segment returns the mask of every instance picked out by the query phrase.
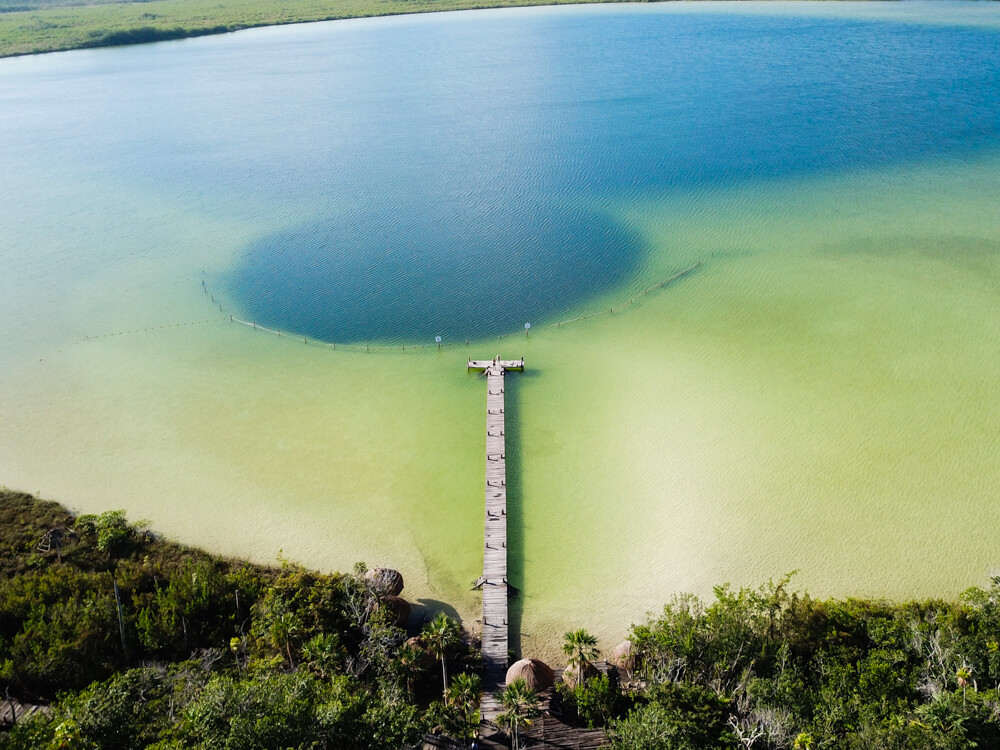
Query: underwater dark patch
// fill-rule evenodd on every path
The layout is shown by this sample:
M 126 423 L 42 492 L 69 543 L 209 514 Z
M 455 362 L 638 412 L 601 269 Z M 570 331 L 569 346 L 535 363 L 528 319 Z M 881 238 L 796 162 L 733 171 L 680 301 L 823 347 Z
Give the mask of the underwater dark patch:
M 467 339 L 522 329 L 525 322 L 543 322 L 600 293 L 638 269 L 641 241 L 610 219 L 577 206 L 619 205 L 744 187 L 804 176 L 840 174 L 995 148 L 1000 141 L 996 33 L 945 27 L 721 14 L 609 12 L 593 17 L 508 15 L 488 21 L 491 43 L 484 46 L 475 15 L 458 24 L 370 26 L 306 57 L 312 69 L 290 63 L 245 86 L 271 101 L 270 120 L 249 109 L 219 130 L 242 134 L 211 163 L 194 151 L 189 167 L 236 192 L 247 188 L 246 154 L 252 154 L 253 191 L 276 205 L 294 205 L 327 219 L 262 236 L 248 248 L 228 283 L 245 314 L 266 325 L 330 341 Z
M 600 293 L 633 273 L 641 257 L 639 238 L 607 218 L 590 211 L 567 211 L 551 205 L 539 205 L 527 210 L 505 209 L 469 215 L 449 214 L 429 207 L 401 218 L 390 213 L 360 214 L 303 225 L 262 238 L 249 247 L 242 266 L 231 278 L 231 290 L 255 322 L 327 341 L 348 343 L 374 341 L 432 342 L 440 334 L 447 342 L 523 330 L 524 323 L 545 321 L 583 299 Z

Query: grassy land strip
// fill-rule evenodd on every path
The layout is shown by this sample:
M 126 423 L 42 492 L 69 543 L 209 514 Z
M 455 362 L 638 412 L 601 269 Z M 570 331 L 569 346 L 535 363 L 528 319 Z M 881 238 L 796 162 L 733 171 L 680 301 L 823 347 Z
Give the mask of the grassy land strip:
M 82 48 L 120 45 L 223 33 L 252 27 L 361 17 L 480 8 L 580 3 L 588 0 L 397 0 L 296 0 L 292 3 L 272 0 L 152 0 L 145 2 L 48 7 L 44 9 L 0 12 L 0 57 Z

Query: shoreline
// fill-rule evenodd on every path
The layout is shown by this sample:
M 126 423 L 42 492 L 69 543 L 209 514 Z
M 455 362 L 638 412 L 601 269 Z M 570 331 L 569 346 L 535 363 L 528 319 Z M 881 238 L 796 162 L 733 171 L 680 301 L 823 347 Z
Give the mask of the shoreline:
M 565 5 L 605 5 L 633 3 L 637 0 L 316 0 L 314 5 L 298 8 L 293 12 L 275 0 L 252 4 L 242 0 L 227 0 L 210 6 L 201 4 L 202 0 L 156 0 L 149 2 L 70 4 L 46 8 L 0 12 L 0 59 L 78 50 L 125 46 L 225 34 L 249 29 L 343 20 L 474 10 L 490 10 L 525 7 L 551 7 Z M 684 2 L 696 3 L 702 0 L 641 0 L 646 3 Z M 871 0 L 879 5 L 890 0 Z
M 590 592 L 568 575 L 580 563 L 612 593 L 616 575 L 629 583 L 614 599 L 622 621 L 663 601 L 659 591 L 688 590 L 700 568 L 699 592 L 717 580 L 751 581 L 802 566 L 811 591 L 849 592 L 861 579 L 901 597 L 930 585 L 909 584 L 935 566 L 926 579 L 939 592 L 957 578 L 978 582 L 996 558 L 973 529 L 992 528 L 989 514 L 974 507 L 990 468 L 975 449 L 976 415 L 960 402 L 977 383 L 990 383 L 990 368 L 975 369 L 977 316 L 984 331 L 991 324 L 988 291 L 978 316 L 968 290 L 989 289 L 989 275 L 939 267 L 908 237 L 883 243 L 878 225 L 927 236 L 943 257 L 980 258 L 963 249 L 990 248 L 991 211 L 974 196 L 996 180 L 992 157 L 974 169 L 951 161 L 816 180 L 804 178 L 711 198 L 644 196 L 634 207 L 616 199 L 614 212 L 643 219 L 643 231 L 657 243 L 650 264 L 667 265 L 672 240 L 694 254 L 720 247 L 735 258 L 698 280 L 706 295 L 688 285 L 620 319 L 557 334 L 532 331 L 528 357 L 548 370 L 523 386 L 524 577 L 543 602 L 526 610 L 570 622 Z M 32 196 L 62 196 L 50 173 L 30 171 L 46 154 L 24 148 L 10 214 L 11 236 L 23 219 L 54 230 L 18 236 L 11 255 L 24 313 L 15 317 L 4 419 L 16 425 L 3 461 L 21 487 L 44 487 L 49 496 L 127 507 L 147 484 L 160 485 L 177 510 L 173 524 L 234 543 L 258 533 L 270 546 L 326 558 L 348 556 L 334 541 L 358 534 L 427 553 L 435 594 L 441 577 L 467 589 L 476 576 L 479 535 L 479 455 L 481 390 L 442 355 L 372 358 L 320 354 L 298 342 L 272 343 L 219 328 L 171 329 L 150 337 L 111 338 L 95 346 L 63 347 L 64 332 L 123 329 L 181 318 L 203 301 L 197 282 L 160 286 L 197 273 L 199 242 L 170 243 L 225 224 L 204 246 L 214 273 L 252 231 L 229 217 L 156 221 L 180 201 L 133 192 L 129 220 L 152 228 L 150 242 L 169 262 L 163 269 L 128 262 L 86 285 L 72 286 L 73 265 L 34 285 L 31 245 L 60 242 L 58 217 L 27 205 Z M 207 42 L 39 60 L 8 66 L 13 79 L 32 69 L 117 68 L 120 55 L 169 63 L 176 55 L 216 58 L 277 36 L 283 50 L 302 40 L 364 36 L 384 25 L 419 34 L 427 26 L 463 27 L 476 16 L 466 14 L 261 32 Z M 937 355 L 961 368 L 928 363 L 905 379 L 938 367 L 947 379 L 923 376 L 913 393 L 932 393 L 914 408 L 889 363 L 926 350 L 927 335 L 953 346 Z M 510 11 L 510 17 L 554 22 L 631 16 L 640 27 L 669 7 Z M 103 204 L 115 209 L 126 189 L 92 179 L 100 196 L 85 225 L 99 231 Z M 792 305 L 822 325 L 816 348 L 778 313 Z M 866 332 L 888 321 L 878 379 L 872 379 Z M 102 246 L 101 259 L 127 249 L 128 236 L 96 231 L 79 235 Z M 560 363 L 594 352 L 603 354 L 600 369 L 577 373 Z M 921 424 L 955 425 L 962 442 L 945 444 Z M 858 299 L 886 303 L 869 314 L 825 316 L 818 309 L 852 313 Z M 905 303 L 917 294 L 935 301 L 925 322 Z M 585 436 L 577 452 L 562 450 L 556 428 Z M 905 495 L 910 523 L 893 518 L 897 491 L 920 487 Z M 720 300 L 738 299 L 755 324 L 746 327 Z M 509 24 L 501 10 L 480 15 L 475 25 Z M 396 379 L 402 368 L 419 376 L 401 393 Z M 863 404 L 878 417 L 832 415 Z M 362 512 L 377 495 L 387 521 Z M 925 547 L 933 564 L 912 558 L 912 541 Z M 540 532 L 559 523 L 573 528 L 559 539 Z M 820 388 L 810 376 L 818 360 L 826 366 Z M 291 518 L 276 541 L 270 519 Z M 807 289 L 823 306 L 797 305 Z M 947 518 L 934 512 L 951 493 Z M 832 277 L 830 284 L 808 284 L 819 273 Z M 566 407 L 588 402 L 591 415 Z M 251 518 L 240 495 L 255 499 Z M 92 310 L 93 298 L 115 302 Z M 638 562 L 653 570 L 643 582 Z M 419 465 L 420 484 L 408 483 Z M 588 510 L 573 513 L 579 497 Z
M 407 604 L 403 573 L 357 563 L 352 573 L 323 574 L 291 563 L 265 568 L 161 539 L 117 510 L 74 517 L 63 505 L 5 489 L 0 498 L 0 612 L 5 648 L 0 706 L 0 746 L 14 750 L 64 746 L 127 747 L 307 747 L 367 750 L 371 748 L 464 747 L 476 735 L 490 748 L 518 747 L 518 725 L 526 739 L 572 738 L 574 747 L 644 750 L 689 747 L 738 748 L 741 738 L 766 738 L 767 747 L 854 749 L 860 747 L 995 747 L 999 744 L 997 644 L 1000 578 L 942 600 L 818 599 L 791 584 L 792 573 L 753 588 L 716 585 L 713 601 L 680 594 L 614 646 L 581 627 L 562 636 L 562 655 L 548 663 L 523 650 L 496 687 L 483 680 L 475 633 L 463 630 L 440 601 L 433 618 L 421 617 Z M 669 730 L 680 744 L 652 743 Z
M 251 29 L 345 20 L 476 10 L 571 5 L 623 4 L 634 0 L 495 0 L 488 2 L 473 0 L 431 0 L 418 4 L 402 0 L 392 0 L 376 5 L 363 0 L 319 0 L 317 9 L 300 11 L 300 15 L 286 16 L 287 8 L 272 0 L 256 5 L 240 1 L 212 6 L 219 14 L 207 18 L 199 12 L 203 7 L 193 0 L 159 0 L 156 9 L 168 11 L 164 14 L 149 13 L 150 2 L 137 2 L 59 6 L 42 10 L 25 10 L 0 13 L 0 59 L 37 55 L 76 50 L 126 46 L 226 34 Z M 43 32 L 55 32 L 50 39 L 45 36 L 22 42 L 9 39 L 12 32 L 29 28 L 29 24 Z M 23 22 L 16 25 L 8 19 Z

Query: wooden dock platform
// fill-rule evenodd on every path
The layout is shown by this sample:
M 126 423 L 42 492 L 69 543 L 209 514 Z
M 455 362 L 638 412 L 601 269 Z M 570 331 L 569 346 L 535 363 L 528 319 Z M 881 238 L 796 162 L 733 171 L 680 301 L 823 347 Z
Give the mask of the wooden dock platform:
M 504 686 L 509 653 L 508 624 L 507 530 L 505 432 L 505 404 L 504 400 L 505 374 L 507 370 L 524 370 L 524 360 L 500 360 L 498 356 L 492 360 L 468 360 L 467 369 L 472 370 L 484 370 L 487 382 L 487 418 L 485 488 L 484 551 L 483 575 L 478 582 L 483 591 L 482 628 L 483 693 L 480 709 L 483 721 L 492 722 L 502 710 L 495 696 Z

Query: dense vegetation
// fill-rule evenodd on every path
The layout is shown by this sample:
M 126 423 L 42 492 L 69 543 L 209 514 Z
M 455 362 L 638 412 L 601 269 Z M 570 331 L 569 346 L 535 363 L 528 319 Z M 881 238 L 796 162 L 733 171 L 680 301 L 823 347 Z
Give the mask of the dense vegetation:
M 856 599 L 819 601 L 789 591 L 787 578 L 754 590 L 717 587 L 711 606 L 685 594 L 666 606 L 661 616 L 633 629 L 625 653 L 618 652 L 625 688 L 604 676 L 593 676 L 573 688 L 559 687 L 563 708 L 591 726 L 608 726 L 611 746 L 617 750 L 695 750 L 703 748 L 788 748 L 794 750 L 932 750 L 1000 747 L 1000 577 L 988 589 L 970 588 L 957 603 L 938 601 L 896 603 Z M 597 657 L 591 640 L 581 648 L 585 631 L 566 635 L 566 652 L 587 663 Z
M 58 506 L 18 493 L 0 492 L 0 690 L 23 701 L 52 703 L 51 711 L 0 733 L 0 748 L 412 748 L 427 731 L 469 739 L 478 723 L 477 655 L 455 622 L 442 614 L 411 626 L 421 635 L 409 638 L 399 625 L 407 610 L 393 594 L 392 581 L 358 568 L 353 574 L 320 575 L 290 564 L 269 570 L 166 543 L 127 523 L 122 512 L 74 518 Z M 573 725 L 607 728 L 609 745 L 617 750 L 693 750 L 703 748 L 872 749 L 1000 748 L 1000 579 L 966 592 L 958 600 L 897 603 L 856 599 L 820 601 L 792 591 L 785 579 L 752 590 L 718 587 L 711 605 L 690 596 L 676 597 L 657 618 L 632 628 L 629 648 L 614 653 L 620 670 L 598 673 L 599 645 L 584 629 L 566 633 L 564 682 L 557 688 L 551 710 Z M 502 693 L 499 723 L 517 745 L 539 712 L 538 695 L 521 680 Z
M 75 518 L 58 506 L 20 493 L 0 492 L 0 690 L 22 701 L 45 702 L 58 698 L 50 718 L 37 717 L 0 736 L 0 748 L 136 748 L 140 747 L 269 748 L 388 748 L 408 746 L 435 728 L 461 735 L 470 721 L 477 721 L 478 677 L 467 672 L 472 653 L 454 621 L 441 614 L 425 624 L 420 636 L 408 639 L 400 623 L 410 609 L 361 567 L 352 575 L 321 575 L 287 563 L 275 570 L 223 559 L 159 540 L 128 523 L 121 511 Z M 451 665 L 450 686 L 462 685 L 465 695 L 443 697 L 438 664 Z
M 969 589 L 957 603 L 933 601 L 898 604 L 868 600 L 818 601 L 789 592 L 787 578 L 754 591 L 718 587 L 710 607 L 687 595 L 675 599 L 656 620 L 634 628 L 631 638 L 638 669 L 646 687 L 625 718 L 614 723 L 615 748 L 753 747 L 758 748 L 842 748 L 847 749 L 1000 747 L 1000 580 L 994 579 L 989 590 Z
M 295 4 L 274 0 L 141 0 L 133 3 L 117 0 L 0 0 L 0 57 L 81 48 L 119 45 L 222 33 L 251 27 L 348 18 L 494 7 L 504 7 L 589 2 L 593 0 L 296 0 Z

